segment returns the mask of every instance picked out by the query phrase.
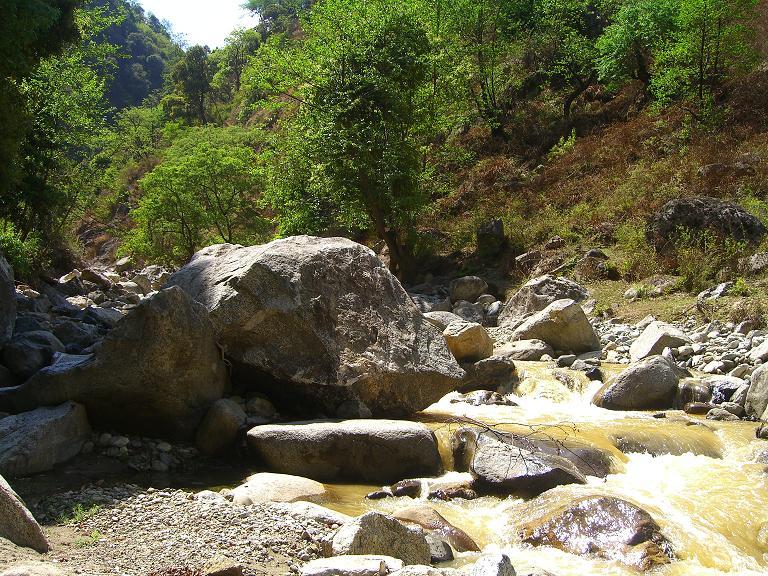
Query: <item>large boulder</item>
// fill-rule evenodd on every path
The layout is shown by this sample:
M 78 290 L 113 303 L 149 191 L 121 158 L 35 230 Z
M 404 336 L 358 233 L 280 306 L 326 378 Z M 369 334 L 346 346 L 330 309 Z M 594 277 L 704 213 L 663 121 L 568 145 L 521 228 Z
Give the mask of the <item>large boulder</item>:
M 542 340 L 558 351 L 571 352 L 578 354 L 600 349 L 600 341 L 581 306 L 571 299 L 562 299 L 549 304 L 546 308 L 529 317 L 515 329 L 511 336 L 510 340 Z
M 227 244 L 209 247 L 197 253 L 187 265 L 171 277 L 169 284 L 179 286 L 209 309 L 221 346 L 245 382 L 257 384 L 275 400 L 293 408 L 304 407 L 308 413 L 344 414 L 338 411 L 351 402 L 364 405 L 361 415 L 367 411 L 376 416 L 402 416 L 421 410 L 455 388 L 462 375 L 439 330 L 424 318 L 400 284 L 370 249 L 346 239 L 301 236 L 278 240 L 262 246 L 246 247 Z
M 219 453 L 235 442 L 240 428 L 246 424 L 247 414 L 239 404 L 232 400 L 224 398 L 215 402 L 209 409 L 197 430 L 196 437 L 196 444 L 198 449 L 203 455 L 210 456 Z
M 476 276 L 466 276 L 455 279 L 449 283 L 449 295 L 451 302 L 455 304 L 459 302 L 464 301 L 471 303 L 475 303 L 479 297 L 487 292 L 488 286 L 484 280 Z
M 646 237 L 657 252 L 664 253 L 673 249 L 681 231 L 703 232 L 707 231 L 739 241 L 745 241 L 755 245 L 759 244 L 767 230 L 758 218 L 749 213 L 740 206 L 711 197 L 694 197 L 692 198 L 680 198 L 672 200 L 663 206 L 660 211 L 649 218 L 646 227 Z
M 453 321 L 444 329 L 443 333 L 449 349 L 455 358 L 460 362 L 475 362 L 489 357 L 493 355 L 494 345 L 487 331 L 481 324 L 463 321 Z
M 405 421 L 379 420 L 350 420 L 337 422 L 308 422 L 256 426 L 248 432 L 248 447 L 272 471 L 306 477 L 321 481 L 352 480 L 375 484 L 390 483 L 407 477 L 434 476 L 440 473 L 442 466 L 434 434 L 423 424 Z
M 232 492 L 233 502 L 242 505 L 258 504 L 272 502 L 295 502 L 299 501 L 320 502 L 327 498 L 326 490 L 323 484 L 306 478 L 282 474 L 264 473 L 257 473 L 247 478 L 245 483 L 235 488 Z
M 637 339 L 633 343 L 630 348 L 630 355 L 633 361 L 638 361 L 653 355 L 661 354 L 665 348 L 677 348 L 691 343 L 691 339 L 680 330 L 669 324 L 659 321 L 653 321 L 648 325 Z
M 70 402 L 54 408 L 45 407 L 0 419 L 0 474 L 8 476 L 24 476 L 50 470 L 57 464 L 64 462 L 77 455 L 81 450 L 84 443 L 89 439 L 91 432 L 84 408 L 80 405 Z
M 585 288 L 573 281 L 563 277 L 556 277 L 545 275 L 530 280 L 525 284 L 505 303 L 504 308 L 498 318 L 498 325 L 503 326 L 512 324 L 529 315 L 542 310 L 557 300 L 568 299 L 578 302 L 588 299 L 588 293 Z
M 679 379 L 675 369 L 667 359 L 661 356 L 652 356 L 631 366 L 607 382 L 594 396 L 593 403 L 600 407 L 612 410 L 647 410 L 669 408 L 674 406 L 678 390 L 678 383 Z
M 764 364 L 753 372 L 750 386 L 748 391 L 744 408 L 747 415 L 764 421 L 768 420 L 768 364 Z
M 492 432 L 478 434 L 461 428 L 454 436 L 453 440 L 456 465 L 457 470 L 463 469 L 462 459 L 467 463 L 469 471 L 474 478 L 473 487 L 482 492 L 496 494 L 516 493 L 526 495 L 537 495 L 558 485 L 578 483 L 586 483 L 586 477 L 572 462 L 562 456 L 514 441 L 511 435 L 499 435 Z M 461 452 L 461 456 L 457 457 L 456 452 Z
M 4 538 L 19 546 L 31 548 L 42 553 L 49 551 L 49 544 L 40 526 L 18 496 L 4 478 L 0 475 L 0 537 Z
M 661 533 L 658 525 L 646 511 L 627 501 L 609 496 L 587 496 L 547 509 L 539 504 L 545 513 L 527 523 L 519 532 L 522 542 L 538 546 L 549 546 L 577 555 L 593 554 L 599 557 L 617 561 L 643 571 L 668 562 L 673 558 L 670 544 Z
M 402 560 L 405 565 L 420 565 L 429 564 L 431 558 L 430 549 L 422 529 L 418 527 L 407 526 L 390 516 L 374 511 L 365 514 L 342 526 L 333 537 L 332 550 L 334 555 L 368 555 L 385 554 Z
M 518 376 L 516 366 L 513 360 L 508 355 L 495 355 L 473 363 L 465 363 L 461 365 L 465 372 L 465 376 L 458 388 L 459 392 L 467 392 L 479 390 L 493 391 L 498 389 L 507 390 L 511 389 Z
M 6 406 L 15 411 L 27 410 L 41 405 L 56 405 L 71 399 L 85 405 L 91 423 L 100 428 L 155 437 L 190 438 L 210 406 L 223 395 L 227 380 L 227 371 L 206 310 L 176 286 L 144 300 L 126 315 L 104 339 L 95 354 L 80 356 L 65 356 L 51 366 L 40 371 L 32 378 L 19 387 L 0 391 L 0 409 Z
M 26 380 L 41 369 L 51 364 L 56 353 L 65 353 L 65 347 L 53 333 L 43 330 L 36 330 L 15 335 L 5 346 L 3 350 L 3 363 L 17 376 L 22 380 Z
M 553 348 L 543 340 L 522 340 L 505 343 L 497 352 L 513 360 L 526 361 L 539 361 L 545 354 L 554 357 L 555 353 Z
M 0 350 L 9 341 L 13 333 L 17 308 L 16 303 L 14 277 L 12 268 L 4 257 L 0 253 Z

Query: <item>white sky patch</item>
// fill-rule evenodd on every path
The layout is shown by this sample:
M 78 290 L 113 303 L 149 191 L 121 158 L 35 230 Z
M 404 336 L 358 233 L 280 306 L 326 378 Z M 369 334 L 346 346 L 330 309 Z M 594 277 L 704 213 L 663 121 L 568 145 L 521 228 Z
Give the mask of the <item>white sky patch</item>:
M 200 44 L 209 46 L 211 49 L 222 46 L 226 37 L 236 28 L 249 28 L 257 25 L 257 19 L 248 11 L 242 8 L 243 0 L 138 0 L 145 11 L 154 13 L 160 20 L 168 20 L 172 25 L 174 33 L 183 35 L 188 45 Z

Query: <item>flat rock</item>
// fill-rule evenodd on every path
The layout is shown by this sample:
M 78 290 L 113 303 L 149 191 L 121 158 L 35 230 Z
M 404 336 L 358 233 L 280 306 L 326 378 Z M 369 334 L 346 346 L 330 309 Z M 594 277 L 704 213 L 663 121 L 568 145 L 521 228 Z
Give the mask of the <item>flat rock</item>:
M 249 448 L 256 458 L 266 464 L 271 471 L 305 477 L 321 481 L 352 480 L 378 484 L 390 483 L 405 478 L 438 475 L 442 466 L 434 434 L 423 424 L 405 421 L 381 420 L 348 420 L 335 422 L 315 421 L 257 426 L 248 431 L 247 440 Z
M 290 503 L 299 501 L 320 502 L 326 498 L 326 490 L 323 484 L 306 478 L 282 474 L 264 473 L 258 473 L 248 477 L 245 483 L 233 489 L 232 494 L 234 503 L 242 505 L 260 504 L 270 502 L 285 502 Z
M 345 555 L 313 560 L 305 564 L 300 571 L 300 576 L 385 576 L 403 568 L 403 562 L 390 556 L 376 555 Z

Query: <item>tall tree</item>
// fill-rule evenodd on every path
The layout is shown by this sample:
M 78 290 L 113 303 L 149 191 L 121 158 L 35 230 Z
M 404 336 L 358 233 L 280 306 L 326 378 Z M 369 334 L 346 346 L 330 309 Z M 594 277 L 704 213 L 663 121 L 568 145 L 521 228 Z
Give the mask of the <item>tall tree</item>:
M 173 75 L 176 83 L 186 101 L 190 119 L 195 119 L 201 124 L 207 124 L 207 116 L 206 112 L 208 100 L 211 90 L 212 68 L 209 58 L 210 50 L 206 47 L 197 45 L 188 49 L 183 57 L 177 64 Z

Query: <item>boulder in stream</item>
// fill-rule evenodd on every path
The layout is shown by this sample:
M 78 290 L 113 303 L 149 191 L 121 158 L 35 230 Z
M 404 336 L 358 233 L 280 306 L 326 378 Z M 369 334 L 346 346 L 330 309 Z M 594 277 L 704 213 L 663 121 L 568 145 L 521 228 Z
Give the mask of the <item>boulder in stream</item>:
M 453 321 L 445 329 L 443 333 L 449 349 L 458 362 L 474 362 L 482 360 L 493 355 L 494 345 L 487 331 L 481 324 L 472 322 L 460 321 Z
M 674 405 L 678 390 L 678 373 L 667 359 L 661 356 L 652 356 L 631 366 L 607 382 L 594 396 L 593 403 L 600 407 L 612 410 L 645 410 L 670 408 Z
M 4 478 L 0 475 L 0 537 L 4 538 L 19 546 L 31 548 L 43 554 L 49 550 L 49 544 L 40 526 L 18 496 Z
M 306 413 L 348 417 L 350 405 L 359 406 L 358 416 L 399 417 L 421 410 L 456 388 L 464 373 L 452 356 L 440 331 L 421 314 L 401 285 L 370 249 L 346 239 L 299 236 L 250 247 L 225 244 L 209 247 L 197 253 L 188 264 L 172 276 L 168 284 L 180 287 L 209 310 L 220 344 L 235 367 L 235 378 L 261 389 L 279 404 L 303 408 Z
M 223 395 L 227 380 L 227 372 L 206 310 L 178 288 L 174 287 L 160 292 L 142 302 L 128 313 L 107 336 L 94 354 L 78 356 L 63 356 L 54 364 L 38 372 L 20 387 L 0 390 L 0 409 L 9 408 L 15 412 L 32 409 L 42 405 L 57 405 L 72 399 L 86 406 L 90 423 L 101 428 L 156 437 L 191 438 L 209 407 Z
M 648 512 L 630 502 L 610 496 L 586 496 L 557 506 L 527 523 L 520 531 L 520 538 L 525 543 L 540 546 L 551 546 L 573 554 L 582 555 L 592 554 L 643 570 L 647 570 L 670 561 L 674 557 L 669 541 L 660 533 L 660 528 Z
M 424 424 L 406 421 L 382 420 L 348 420 L 344 421 L 316 421 L 256 426 L 249 431 L 247 440 L 250 451 L 272 471 L 324 481 L 348 480 L 379 484 L 390 483 L 404 478 L 437 475 L 443 470 L 435 436 Z
M 423 504 L 402 508 L 394 513 L 394 517 L 401 521 L 418 525 L 435 537 L 445 540 L 458 552 L 479 551 L 479 547 L 467 533 L 453 525 L 431 506 Z

